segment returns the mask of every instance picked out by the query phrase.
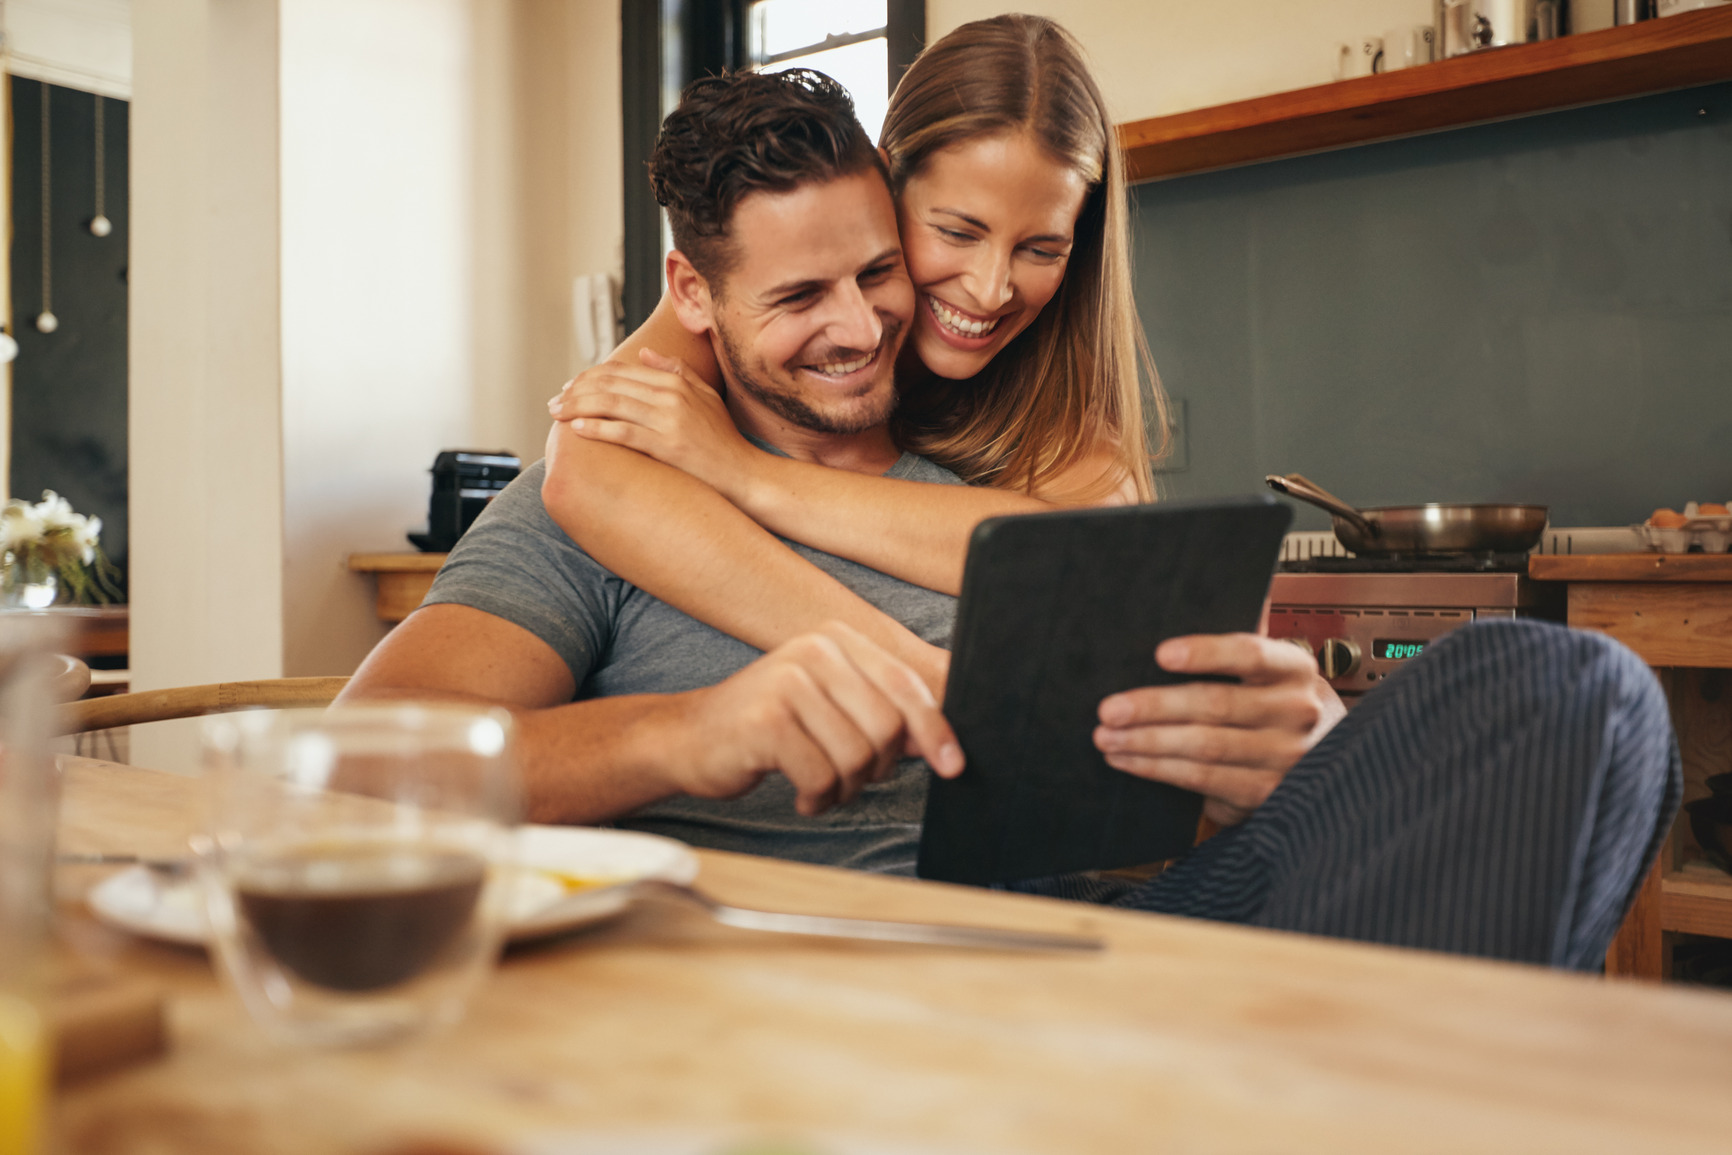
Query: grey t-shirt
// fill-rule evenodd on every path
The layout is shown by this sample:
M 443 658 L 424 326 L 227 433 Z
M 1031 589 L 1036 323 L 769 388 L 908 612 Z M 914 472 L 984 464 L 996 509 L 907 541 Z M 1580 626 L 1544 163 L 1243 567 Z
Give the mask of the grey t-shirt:
M 760 656 L 762 652 L 691 618 L 614 575 L 582 551 L 547 514 L 540 495 L 546 464 L 538 461 L 503 491 L 457 543 L 423 603 L 471 606 L 516 624 L 542 639 L 569 665 L 581 699 L 640 693 L 677 693 L 716 684 Z M 890 781 L 867 787 L 855 801 L 810 819 L 794 810 L 795 791 L 785 777 L 772 773 L 744 797 L 723 801 L 680 796 L 654 803 L 618 821 L 616 825 L 674 837 L 694 845 L 911 876 L 915 860 L 928 772 L 924 762 L 907 758 Z M 930 643 L 949 646 L 956 599 L 906 582 L 853 562 L 788 541 L 793 549 Z M 955 475 L 923 458 L 906 453 L 884 476 L 945 484 L 961 484 Z

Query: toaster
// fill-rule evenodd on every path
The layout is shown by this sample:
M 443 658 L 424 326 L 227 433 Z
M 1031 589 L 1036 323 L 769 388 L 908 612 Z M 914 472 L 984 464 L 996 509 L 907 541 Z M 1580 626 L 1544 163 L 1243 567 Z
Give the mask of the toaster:
M 426 533 L 408 533 L 408 540 L 420 550 L 426 552 L 448 552 L 487 505 L 521 470 L 521 459 L 505 451 L 445 450 L 438 454 L 431 469 L 432 484 Z

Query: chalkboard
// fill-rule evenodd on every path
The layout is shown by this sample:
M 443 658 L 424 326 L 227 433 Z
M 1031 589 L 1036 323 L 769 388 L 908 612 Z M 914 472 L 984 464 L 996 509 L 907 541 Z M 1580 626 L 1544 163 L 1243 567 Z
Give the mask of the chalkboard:
M 102 547 L 124 572 L 127 554 L 127 387 L 128 103 L 104 97 L 104 213 L 113 225 L 106 238 L 88 231 L 95 204 L 95 95 L 17 77 L 10 79 L 13 108 L 13 216 L 11 257 L 12 327 L 20 348 L 13 370 L 11 495 L 35 501 L 46 488 L 62 493 L 78 512 L 102 517 Z M 34 325 L 43 303 L 42 236 L 42 100 L 49 93 L 52 311 L 60 322 L 54 333 L 42 334 Z
M 1437 501 L 1519 501 L 1549 504 L 1554 525 L 1618 525 L 1642 518 L 1656 506 L 1732 498 L 1732 85 L 1724 84 L 1138 186 L 1133 191 L 1138 303 L 1166 389 L 1186 402 L 1186 468 L 1160 477 L 1167 495 L 1206 496 L 1247 492 L 1269 472 L 1301 472 L 1360 505 Z M 1301 508 L 1299 528 L 1326 528 L 1326 514 Z

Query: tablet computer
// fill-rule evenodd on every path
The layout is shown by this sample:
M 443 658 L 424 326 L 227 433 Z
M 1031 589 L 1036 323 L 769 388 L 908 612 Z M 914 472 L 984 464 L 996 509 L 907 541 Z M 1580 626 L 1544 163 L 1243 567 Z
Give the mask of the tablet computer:
M 958 779 L 930 781 L 917 869 L 923 878 L 983 884 L 1153 863 L 1174 857 L 1194 844 L 1202 796 L 1111 768 L 1092 742 L 1101 699 L 1121 690 L 1188 680 L 1159 668 L 1153 650 L 1166 638 L 1199 633 L 1255 632 L 1292 511 L 1268 497 L 1055 512 L 991 519 L 976 528 L 967 557 L 944 705 L 968 761 Z

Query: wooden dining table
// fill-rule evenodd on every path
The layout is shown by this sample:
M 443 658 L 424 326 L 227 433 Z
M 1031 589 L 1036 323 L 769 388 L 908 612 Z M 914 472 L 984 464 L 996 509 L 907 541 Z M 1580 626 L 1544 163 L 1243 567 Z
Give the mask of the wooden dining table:
M 62 950 L 81 965 L 152 983 L 167 993 L 167 1049 L 159 1056 L 62 1087 L 54 1108 L 60 1149 L 70 1155 L 139 1153 L 672 1152 L 730 1155 L 773 1141 L 785 1152 L 1346 1152 L 1363 1151 L 1676 1152 L 1732 1150 L 1732 995 L 1350 943 L 701 850 L 698 885 L 722 901 L 777 910 L 1100 935 L 1099 953 L 992 952 L 818 939 L 726 929 L 685 906 L 643 901 L 607 924 L 508 951 L 458 1025 L 417 1042 L 371 1051 L 289 1051 L 269 1043 L 219 981 L 202 951 L 137 939 L 98 923 L 81 904 L 100 867 L 60 868 Z M 180 854 L 199 821 L 199 782 L 190 777 L 71 757 L 64 760 L 61 852 Z

